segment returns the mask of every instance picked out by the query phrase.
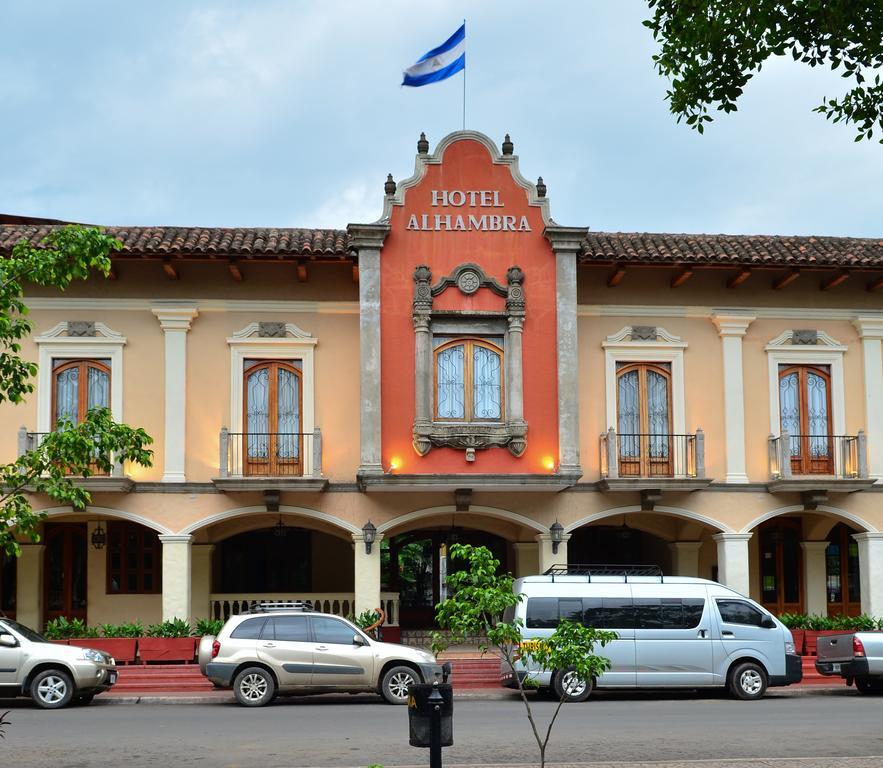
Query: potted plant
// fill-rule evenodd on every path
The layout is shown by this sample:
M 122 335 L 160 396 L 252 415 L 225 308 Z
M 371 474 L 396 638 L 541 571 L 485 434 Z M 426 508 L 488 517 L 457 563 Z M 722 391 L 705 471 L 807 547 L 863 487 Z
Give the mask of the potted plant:
M 805 653 L 805 640 L 807 617 L 805 614 L 801 614 L 783 613 L 779 618 L 786 627 L 791 631 L 794 642 L 796 653 L 802 655 Z
M 199 619 L 196 624 L 194 633 L 198 639 L 205 636 L 217 636 L 223 627 L 224 623 L 223 619 Z
M 140 621 L 125 623 L 119 625 L 105 624 L 101 626 L 101 638 L 96 631 L 94 635 L 70 641 L 72 645 L 87 647 L 102 651 L 112 656 L 117 663 L 134 663 L 137 653 L 137 639 L 144 634 L 143 626 Z
M 97 632 L 95 629 L 88 627 L 82 619 L 76 618 L 72 619 L 62 616 L 47 622 L 44 632 L 44 637 L 51 642 L 57 644 L 69 645 L 71 640 L 81 638 Z
M 158 624 L 151 625 L 147 629 L 146 636 L 140 639 L 138 646 L 139 656 L 143 662 L 192 662 L 195 656 L 197 640 L 192 634 L 192 628 L 189 622 L 183 619 L 174 618 Z

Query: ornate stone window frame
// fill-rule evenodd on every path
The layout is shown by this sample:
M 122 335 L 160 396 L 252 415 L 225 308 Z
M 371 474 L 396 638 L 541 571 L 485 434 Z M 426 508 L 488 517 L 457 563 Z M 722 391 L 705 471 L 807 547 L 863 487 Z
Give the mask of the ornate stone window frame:
M 688 344 L 659 326 L 625 326 L 618 332 L 607 337 L 602 344 L 605 354 L 605 383 L 607 428 L 617 429 L 617 363 L 668 363 L 671 367 L 672 428 L 674 434 L 685 434 L 685 389 L 683 356 Z
M 52 391 L 53 359 L 110 359 L 111 383 L 110 410 L 115 421 L 123 421 L 123 349 L 127 341 L 125 337 L 99 321 L 89 324 L 94 326 L 94 335 L 71 335 L 71 331 L 77 333 L 84 324 L 79 321 L 63 321 L 34 339 L 38 347 L 38 366 L 37 389 L 38 393 L 37 432 L 42 433 L 51 431 L 53 427 L 52 408 Z
M 292 323 L 284 323 L 284 335 L 261 336 L 261 323 L 253 322 L 227 339 L 231 357 L 230 431 L 236 433 L 243 432 L 243 368 L 245 359 L 276 360 L 298 360 L 301 364 L 302 397 L 301 430 L 305 433 L 313 432 L 316 426 L 315 413 L 314 353 L 319 340 Z M 304 451 L 303 462 L 303 477 L 311 477 L 313 472 L 313 451 Z
M 843 355 L 847 351 L 847 347 L 823 331 L 815 331 L 815 343 L 800 343 L 800 338 L 807 338 L 808 331 L 787 330 L 769 342 L 765 347 L 768 357 L 770 420 L 770 435 L 779 436 L 781 431 L 779 396 L 779 365 L 828 365 L 831 371 L 831 397 L 832 434 L 846 435 L 845 401 Z M 796 337 L 799 343 L 794 343 Z
M 507 272 L 507 285 L 503 286 L 476 264 L 466 261 L 433 285 L 431 270 L 425 265 L 418 266 L 414 273 L 415 288 L 412 319 L 415 332 L 415 417 L 413 429 L 413 446 L 419 455 L 425 455 L 434 447 L 450 447 L 465 450 L 468 462 L 474 460 L 475 451 L 503 445 L 516 457 L 523 455 L 527 444 L 527 424 L 523 417 L 522 334 L 525 315 L 524 274 L 518 266 L 511 266 Z M 447 328 L 462 328 L 462 336 L 476 336 L 475 329 L 478 324 L 496 321 L 504 321 L 504 418 L 499 422 L 452 422 L 434 421 L 434 359 L 433 320 Z M 449 288 L 455 288 L 468 297 L 484 287 L 506 300 L 506 311 L 499 313 L 480 311 L 446 311 L 433 309 L 433 300 Z

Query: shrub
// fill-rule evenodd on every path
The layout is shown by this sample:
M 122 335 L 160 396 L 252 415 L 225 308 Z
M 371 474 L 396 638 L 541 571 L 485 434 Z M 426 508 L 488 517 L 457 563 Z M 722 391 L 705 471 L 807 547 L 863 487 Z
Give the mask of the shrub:
M 789 629 L 793 629 L 802 630 L 806 628 L 808 617 L 806 614 L 783 613 L 779 617 L 780 621 Z
M 102 636 L 108 638 L 138 638 L 144 636 L 144 628 L 140 620 L 134 622 L 124 623 L 116 625 L 112 624 L 104 624 L 101 628 Z
M 365 632 L 369 630 L 367 628 L 381 620 L 381 614 L 375 610 L 367 610 L 357 615 L 351 615 L 346 618 Z M 367 633 L 375 637 L 377 632 L 376 628 Z
M 62 616 L 48 622 L 44 631 L 44 636 L 49 640 L 72 639 L 88 637 L 96 637 L 100 635 L 98 627 L 91 627 L 85 624 L 83 620 L 78 618 L 70 619 Z
M 193 629 L 187 620 L 176 618 L 148 626 L 145 636 L 159 638 L 184 638 L 192 636 Z
M 195 635 L 200 637 L 209 635 L 213 636 L 217 636 L 221 630 L 224 624 L 224 621 L 220 619 L 199 619 L 196 624 L 195 629 Z

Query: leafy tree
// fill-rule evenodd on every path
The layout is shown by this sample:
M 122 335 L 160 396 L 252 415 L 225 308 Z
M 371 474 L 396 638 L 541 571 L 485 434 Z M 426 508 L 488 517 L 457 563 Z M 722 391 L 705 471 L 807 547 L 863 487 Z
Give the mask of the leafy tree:
M 71 476 L 89 477 L 97 472 L 110 473 L 115 462 L 130 461 L 150 467 L 152 452 L 146 447 L 153 441 L 143 429 L 115 423 L 107 409 L 98 408 L 90 411 L 80 424 L 62 419 L 55 432 L 45 436 L 38 445 L 11 463 L 0 466 L 0 548 L 11 555 L 21 554 L 15 533 L 39 541 L 38 527 L 44 516 L 33 510 L 29 494 L 42 493 L 63 504 L 82 511 L 90 501 L 90 494 L 75 483 Z M 16 244 L 8 257 L 0 258 L 0 403 L 20 404 L 34 389 L 33 379 L 37 372 L 37 364 L 20 358 L 21 342 L 32 330 L 24 295 L 25 284 L 52 286 L 63 291 L 75 280 L 85 279 L 95 272 L 107 275 L 111 269 L 110 253 L 121 248 L 120 242 L 92 227 L 70 226 L 55 230 L 36 247 L 23 239 Z
M 448 574 L 447 583 L 451 596 L 437 606 L 437 621 L 442 628 L 450 631 L 450 638 L 434 633 L 433 649 L 437 654 L 451 643 L 461 643 L 470 635 L 486 636 L 489 644 L 481 647 L 482 653 L 494 646 L 509 667 L 518 684 L 518 689 L 538 748 L 541 768 L 545 765 L 545 757 L 552 730 L 566 696 L 563 691 L 544 732 L 537 721 L 524 688 L 536 686 L 531 679 L 522 680 L 518 674 L 518 659 L 535 668 L 547 669 L 574 676 L 579 680 L 592 681 L 610 667 L 609 659 L 593 654 L 596 645 L 603 647 L 616 638 L 616 633 L 597 630 L 569 622 L 561 622 L 553 634 L 542 641 L 523 641 L 521 620 L 513 618 L 515 607 L 523 597 L 514 593 L 512 575 L 497 573 L 500 563 L 487 548 L 463 544 L 452 544 L 450 558 L 466 560 L 468 568 Z
M 834 122 L 852 123 L 859 129 L 855 141 L 872 137 L 874 129 L 883 129 L 883 84 L 878 70 L 883 66 L 883 4 L 878 0 L 647 0 L 653 16 L 644 23 L 663 47 L 653 58 L 659 73 L 672 81 L 666 96 L 673 114 L 701 133 L 711 119 L 710 108 L 728 113 L 737 110 L 736 103 L 748 82 L 771 56 L 787 56 L 811 66 L 828 66 L 850 81 L 850 89 L 839 98 L 824 98 L 815 110 Z

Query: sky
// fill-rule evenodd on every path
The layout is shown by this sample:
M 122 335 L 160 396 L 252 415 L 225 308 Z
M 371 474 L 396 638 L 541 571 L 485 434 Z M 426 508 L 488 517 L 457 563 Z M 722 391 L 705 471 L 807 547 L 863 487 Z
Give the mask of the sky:
M 433 147 L 446 134 L 462 127 L 462 76 L 421 88 L 400 88 L 401 72 L 467 20 L 467 126 L 500 141 L 509 132 L 526 178 L 544 177 L 556 222 L 606 231 L 832 235 L 874 237 L 883 234 L 883 144 L 854 141 L 854 129 L 830 123 L 812 110 L 823 98 L 841 94 L 847 85 L 837 74 L 781 59 L 770 61 L 749 84 L 736 113 L 717 118 L 702 136 L 674 120 L 664 99 L 667 82 L 654 71 L 652 34 L 640 23 L 650 15 L 644 0 L 472 0 L 312 0 L 188 1 L 0 0 L 0 157 L 0 212 L 111 225 L 334 227 L 378 219 L 387 172 L 400 180 L 413 174 L 417 137 L 424 130 Z

